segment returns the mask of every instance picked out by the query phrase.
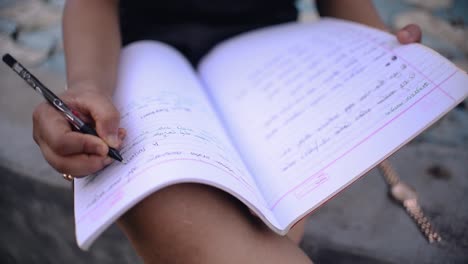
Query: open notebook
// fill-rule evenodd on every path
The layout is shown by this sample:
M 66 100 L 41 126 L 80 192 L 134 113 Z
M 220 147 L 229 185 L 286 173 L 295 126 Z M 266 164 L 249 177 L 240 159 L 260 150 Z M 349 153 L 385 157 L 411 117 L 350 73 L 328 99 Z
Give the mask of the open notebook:
M 176 50 L 164 44 L 152 41 L 133 43 L 122 52 L 118 85 L 113 99 L 121 114 L 121 126 L 129 131 L 121 152 L 127 164 L 115 162 L 97 174 L 74 180 L 76 235 L 79 246 L 85 250 L 114 221 L 128 209 L 148 195 L 166 186 L 182 182 L 196 182 L 215 186 L 235 196 L 249 207 L 276 233 L 285 234 L 294 223 L 332 197 L 417 135 L 464 99 L 468 93 L 468 79 L 466 74 L 437 53 L 419 44 L 400 45 L 393 35 L 364 26 L 334 19 L 324 19 L 312 24 L 289 23 L 250 32 L 221 43 L 204 58 L 196 72 Z

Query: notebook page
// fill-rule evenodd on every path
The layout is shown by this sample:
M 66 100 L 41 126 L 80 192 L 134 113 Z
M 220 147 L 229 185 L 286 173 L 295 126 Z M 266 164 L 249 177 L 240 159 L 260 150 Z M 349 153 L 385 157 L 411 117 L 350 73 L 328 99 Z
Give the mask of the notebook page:
M 168 185 L 180 182 L 198 182 L 217 186 L 229 192 L 245 202 L 264 211 L 268 211 L 253 181 L 236 152 L 229 142 L 200 86 L 191 67 L 176 51 L 165 45 L 155 42 L 146 41 L 133 44 L 123 50 L 119 74 L 120 78 L 114 97 L 114 101 L 121 114 L 121 127 L 126 128 L 128 133 L 121 150 L 122 155 L 127 164 L 116 162 L 94 175 L 75 180 L 75 215 L 77 240 L 80 247 L 86 249 L 101 232 L 129 208 L 149 194 Z M 266 217 L 273 222 L 272 216 L 267 214 Z
M 288 24 L 254 32 L 234 39 L 219 46 L 204 60 L 199 69 L 203 79 L 219 106 L 237 145 L 245 161 L 250 168 L 269 206 L 277 215 L 283 227 L 290 226 L 292 221 L 312 210 L 341 190 L 399 147 L 466 96 L 467 92 L 467 76 L 444 59 L 436 57 L 434 53 L 418 45 L 400 46 L 392 35 L 361 26 L 333 19 L 324 19 L 315 24 Z

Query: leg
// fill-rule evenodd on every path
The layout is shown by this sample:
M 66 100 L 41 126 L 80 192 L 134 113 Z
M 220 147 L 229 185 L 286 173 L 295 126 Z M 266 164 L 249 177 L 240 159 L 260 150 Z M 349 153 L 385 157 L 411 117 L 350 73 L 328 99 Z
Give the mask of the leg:
M 311 263 L 307 257 L 290 239 L 276 235 L 251 215 L 243 205 L 230 195 L 211 187 L 195 184 L 181 184 L 172 186 L 151 195 L 135 206 L 119 219 L 118 223 L 131 241 L 139 255 L 144 259 L 145 263 L 307 263 Z
M 308 216 L 306 216 L 293 226 L 290 230 L 287 235 L 287 237 L 291 240 L 297 245 L 299 245 L 304 235 L 305 226 Z

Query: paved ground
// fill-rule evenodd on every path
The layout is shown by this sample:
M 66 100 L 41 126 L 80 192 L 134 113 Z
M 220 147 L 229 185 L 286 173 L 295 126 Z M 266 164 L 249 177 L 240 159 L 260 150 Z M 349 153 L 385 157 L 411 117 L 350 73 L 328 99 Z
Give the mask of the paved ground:
M 468 263 L 468 113 L 466 101 L 450 113 L 433 127 L 394 155 L 391 160 L 403 179 L 412 185 L 419 193 L 422 206 L 444 239 L 443 244 L 429 245 L 402 209 L 388 198 L 386 185 L 375 169 L 317 211 L 310 219 L 302 246 L 316 263 Z M 41 99 L 6 68 L 2 64 L 0 73 L 0 263 L 132 263 L 139 262 L 122 234 L 114 227 L 108 230 L 89 252 L 81 252 L 74 242 L 72 196 L 68 184 L 47 165 L 31 138 L 31 114 L 34 107 Z M 0 53 L 11 52 L 32 69 L 46 84 L 58 92 L 64 88 L 63 51 L 61 45 L 59 24 L 63 0 L 0 0 Z M 424 32 L 424 43 L 433 47 L 466 70 L 468 49 L 468 1 L 430 0 L 423 1 L 413 0 L 388 1 L 375 0 L 385 22 L 394 27 L 410 22 L 420 23 Z M 302 9 L 309 9 L 310 5 L 301 3 Z

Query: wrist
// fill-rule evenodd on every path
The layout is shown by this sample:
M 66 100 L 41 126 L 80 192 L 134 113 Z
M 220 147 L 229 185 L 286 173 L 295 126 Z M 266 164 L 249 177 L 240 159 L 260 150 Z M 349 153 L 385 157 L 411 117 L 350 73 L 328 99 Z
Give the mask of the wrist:
M 111 89 L 110 85 L 107 85 L 102 82 L 101 82 L 94 80 L 80 80 L 78 81 L 74 81 L 68 82 L 67 86 L 67 90 L 70 90 L 84 92 L 90 92 L 102 94 L 109 96 L 112 96 L 113 92 L 113 89 Z

